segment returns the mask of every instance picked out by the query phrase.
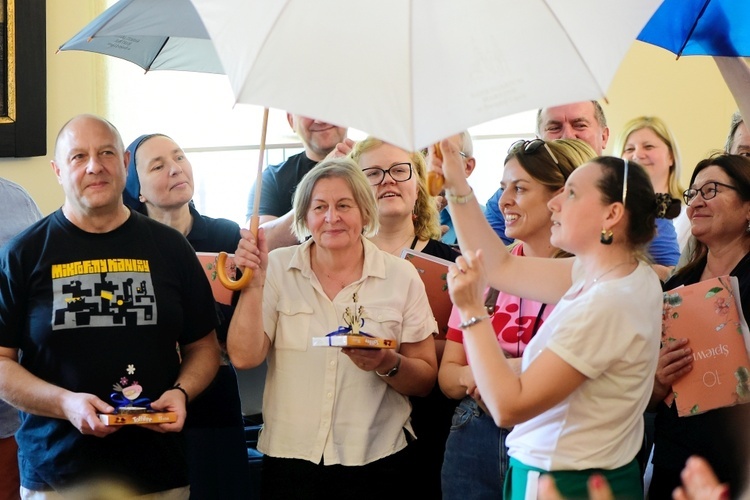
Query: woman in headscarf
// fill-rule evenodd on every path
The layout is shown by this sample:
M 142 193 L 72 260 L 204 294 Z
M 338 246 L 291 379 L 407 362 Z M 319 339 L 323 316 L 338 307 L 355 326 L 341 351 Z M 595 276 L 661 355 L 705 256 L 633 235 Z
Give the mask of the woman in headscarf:
M 213 382 L 189 407 L 185 426 L 191 493 L 192 498 L 213 498 L 219 490 L 224 498 L 245 499 L 250 487 L 247 452 L 237 376 L 226 355 L 227 330 L 234 306 L 216 303 L 219 324 L 216 329 L 220 344 L 224 350 L 223 362 Z M 138 137 L 128 148 L 130 159 L 124 198 L 126 205 L 181 232 L 197 252 L 234 252 L 240 239 L 239 225 L 229 220 L 211 218 L 200 214 L 191 202 L 194 191 L 192 167 L 186 155 L 175 141 L 163 134 L 149 134 Z

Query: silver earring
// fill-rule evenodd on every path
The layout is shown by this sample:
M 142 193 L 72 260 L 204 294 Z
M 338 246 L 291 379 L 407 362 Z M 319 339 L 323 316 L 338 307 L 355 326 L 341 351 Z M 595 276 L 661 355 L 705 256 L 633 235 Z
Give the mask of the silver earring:
M 748 220 L 748 224 L 746 228 L 746 233 L 749 233 L 750 235 L 750 220 Z

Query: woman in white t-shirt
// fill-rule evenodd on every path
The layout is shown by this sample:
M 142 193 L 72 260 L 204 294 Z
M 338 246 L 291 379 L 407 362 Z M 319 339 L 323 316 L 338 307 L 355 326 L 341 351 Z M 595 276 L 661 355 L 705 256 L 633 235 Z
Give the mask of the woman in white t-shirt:
M 496 426 L 491 415 L 486 411 L 472 373 L 463 344 L 463 332 L 457 327 L 461 321 L 459 310 L 454 306 L 450 318 L 444 356 L 440 364 L 438 379 L 443 393 L 461 402 L 454 413 L 442 460 L 442 491 L 444 500 L 464 498 L 501 498 L 504 478 L 508 467 L 506 439 L 510 429 Z M 507 220 L 506 234 L 517 241 L 510 252 L 514 255 L 537 257 L 565 257 L 570 256 L 550 244 L 551 214 L 547 203 L 562 190 L 566 180 L 576 167 L 595 157 L 597 153 L 586 143 L 577 139 L 562 139 L 551 141 L 536 139 L 531 141 L 520 140 L 512 144 L 505 159 L 499 207 Z M 485 304 L 491 317 L 490 322 L 505 356 L 520 373 L 521 356 L 530 340 L 534 337 L 554 309 L 554 305 L 527 300 L 492 289 L 487 293 Z
M 586 497 L 586 479 L 596 471 L 606 476 L 617 498 L 643 498 L 642 481 L 636 457 L 643 440 L 642 414 L 648 402 L 657 362 L 661 320 L 661 289 L 659 279 L 648 263 L 641 258 L 644 246 L 654 237 L 657 202 L 650 179 L 642 167 L 614 157 L 599 157 L 573 171 L 563 191 L 548 203 L 552 216 L 551 244 L 577 256 L 566 260 L 511 256 L 486 222 L 461 171 L 458 154 L 448 141 L 442 142 L 444 160 L 432 158 L 432 168 L 445 174 L 445 184 L 462 251 L 447 277 L 453 301 L 461 314 L 464 343 L 478 389 L 497 426 L 515 426 L 507 440 L 511 461 L 505 484 L 505 498 L 535 498 L 539 474 L 552 473 L 564 497 Z M 556 306 L 524 352 L 520 377 L 515 373 L 503 355 L 485 312 L 483 292 L 487 283 L 505 292 Z

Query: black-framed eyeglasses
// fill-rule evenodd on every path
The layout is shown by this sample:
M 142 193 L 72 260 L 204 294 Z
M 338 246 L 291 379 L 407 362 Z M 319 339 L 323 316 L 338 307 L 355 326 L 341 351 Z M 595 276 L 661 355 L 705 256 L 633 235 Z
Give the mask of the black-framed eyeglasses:
M 385 178 L 387 172 L 395 182 L 405 182 L 412 178 L 412 163 L 405 162 L 393 164 L 390 168 L 386 169 L 375 167 L 363 169 L 363 172 L 371 186 L 376 186 L 381 184 Z
M 704 200 L 709 200 L 715 198 L 718 193 L 718 186 L 725 187 L 737 191 L 736 187 L 716 181 L 706 182 L 701 188 L 689 188 L 683 192 L 683 199 L 688 207 L 700 192 L 700 194 Z
M 545 141 L 541 139 L 525 140 L 522 139 L 515 142 L 509 147 L 508 154 L 514 153 L 521 149 L 526 154 L 534 154 L 539 151 L 542 147 L 546 150 L 553 162 L 559 167 L 559 163 L 556 157 Z

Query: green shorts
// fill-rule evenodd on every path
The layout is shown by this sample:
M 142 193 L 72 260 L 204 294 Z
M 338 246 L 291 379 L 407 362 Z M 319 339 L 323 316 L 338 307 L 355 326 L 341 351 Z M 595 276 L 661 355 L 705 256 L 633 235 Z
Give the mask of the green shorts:
M 528 498 L 537 499 L 537 481 L 541 474 L 550 474 L 554 479 L 557 487 L 563 497 L 567 499 L 589 499 L 587 481 L 592 474 L 597 473 L 605 477 L 613 492 L 613 498 L 631 500 L 642 500 L 644 496 L 642 478 L 638 463 L 635 459 L 624 466 L 612 470 L 596 469 L 561 471 L 548 471 L 526 465 L 511 457 L 509 469 L 504 484 L 504 499 L 509 500 L 524 500 Z

